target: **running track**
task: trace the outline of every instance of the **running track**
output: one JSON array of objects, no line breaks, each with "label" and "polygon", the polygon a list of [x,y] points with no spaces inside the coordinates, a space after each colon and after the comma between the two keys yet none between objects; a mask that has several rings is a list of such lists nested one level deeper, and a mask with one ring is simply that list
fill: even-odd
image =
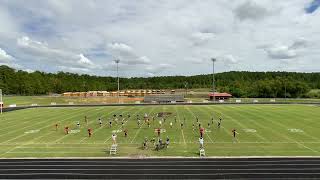
[{"label": "running track", "polygon": [[135,179],[137,178],[142,179],[236,179],[240,178],[247,179],[282,179],[320,179],[320,158],[230,158],[218,159],[214,158],[178,159],[173,159],[168,159],[0,159],[0,179],[29,179],[33,178],[44,179],[58,178],[59,179]]}]

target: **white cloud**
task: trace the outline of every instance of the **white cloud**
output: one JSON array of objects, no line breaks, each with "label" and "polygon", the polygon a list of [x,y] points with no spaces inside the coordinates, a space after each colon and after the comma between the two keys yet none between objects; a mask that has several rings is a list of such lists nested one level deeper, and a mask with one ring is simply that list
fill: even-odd
[{"label": "white cloud", "polygon": [[15,58],[9,54],[4,50],[1,47],[0,49],[0,65],[4,65],[9,66],[13,68],[20,69],[22,68],[22,66],[18,64],[17,63]]},{"label": "white cloud", "polygon": [[211,40],[215,37],[215,34],[214,33],[204,32],[198,32],[194,33],[191,35],[192,39],[195,43],[195,45],[199,45],[203,43],[205,43]]},{"label": "white cloud", "polygon": [[64,71],[75,73],[84,74],[92,74],[92,71],[90,69],[84,68],[67,67],[65,67],[67,66],[58,66],[59,70]]},{"label": "white cloud", "polygon": [[130,48],[130,46],[123,43],[111,43],[113,44],[108,44],[108,47],[112,50],[117,51],[115,52],[126,53],[133,53],[133,50],[131,46]]},{"label": "white cloud", "polygon": [[278,44],[272,45],[270,46],[266,45],[259,47],[264,49],[269,57],[273,59],[290,59],[295,58],[300,54],[297,54],[307,46],[307,41],[303,38],[301,38],[296,40],[290,45],[286,45]]},{"label": "white cloud", "polygon": [[304,38],[300,38],[295,41],[293,43],[290,47],[291,49],[295,49],[302,48],[306,47],[308,44],[307,40]]},{"label": "white cloud", "polygon": [[8,53],[4,50],[0,48],[0,62],[8,62],[12,60],[13,58],[11,55],[7,54]]},{"label": "white cloud", "polygon": [[[125,76],[177,75],[185,75],[211,73],[211,66],[210,57],[218,57],[216,69],[220,72],[236,69],[258,71],[273,70],[277,71],[283,64],[283,58],[290,60],[313,64],[313,69],[319,69],[320,65],[319,59],[320,37],[318,33],[320,26],[319,16],[320,11],[316,11],[311,14],[306,14],[305,9],[311,1],[291,0],[280,0],[276,1],[264,0],[204,0],[192,2],[182,0],[145,1],[121,0],[123,1],[109,0],[85,1],[80,3],[76,0],[62,1],[49,0],[45,1],[31,1],[25,4],[18,0],[2,1],[0,7],[0,47],[8,51],[15,58],[14,63],[21,65],[25,68],[50,71],[58,71],[62,65],[66,71],[85,72],[101,75],[115,75],[115,64],[111,61],[118,57],[121,61],[121,73]],[[312,68],[292,63],[292,69],[308,70]],[[159,68],[157,64],[171,64],[175,67],[167,68]],[[256,47],[262,44],[267,44],[262,50]],[[297,37],[304,37],[304,39],[297,39]],[[276,62],[272,59],[281,59]]]},{"label": "white cloud", "polygon": [[59,66],[68,66],[74,68],[86,68],[91,69],[96,68],[96,65],[89,59],[81,53],[79,55],[72,52],[66,51],[62,49],[58,49],[49,47],[47,43],[34,40],[30,38],[25,36],[17,39],[17,45],[22,48],[25,52],[33,58],[34,58],[43,63],[49,63],[54,64],[58,67]]},{"label": "white cloud", "polygon": [[287,46],[281,45],[277,45],[272,47],[271,47],[267,49],[266,50],[267,53],[270,58],[277,59],[288,59],[293,58],[297,56],[297,54],[295,50],[291,49]]},{"label": "white cloud", "polygon": [[112,43],[107,45],[107,51],[109,51],[115,59],[120,59],[120,61],[122,64],[133,65],[150,64],[150,62],[151,62],[149,58],[145,56],[142,56],[138,55],[132,47],[126,44],[122,43]]},{"label": "white cloud", "polygon": [[154,75],[160,72],[166,71],[168,70],[172,70],[175,66],[171,64],[157,64],[155,65],[150,65],[145,68],[145,70],[149,73],[146,73],[150,75],[152,74]]},{"label": "white cloud", "polygon": [[35,72],[35,70],[29,69],[21,69],[24,71],[29,72],[27,73],[31,73]]},{"label": "white cloud", "polygon": [[80,58],[78,62],[78,63],[91,66],[94,66],[93,62],[86,57],[82,54],[79,55]]},{"label": "white cloud", "polygon": [[242,4],[239,5],[234,11],[235,14],[237,18],[238,18],[241,20],[248,20],[246,19],[253,20],[258,20],[262,19],[271,14],[267,8],[262,5],[258,4],[259,1],[248,0]]},{"label": "white cloud", "polygon": [[230,55],[225,55],[221,57],[218,58],[218,60],[223,62],[224,64],[228,66],[238,64],[239,62],[239,60],[234,57],[235,56],[228,54]]}]

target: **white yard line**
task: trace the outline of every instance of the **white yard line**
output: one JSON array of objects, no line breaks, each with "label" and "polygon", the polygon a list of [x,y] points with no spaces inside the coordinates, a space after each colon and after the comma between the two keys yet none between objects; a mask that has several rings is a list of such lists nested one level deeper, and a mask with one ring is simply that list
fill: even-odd
[{"label": "white yard line", "polygon": [[[1,134],[0,137],[3,136],[7,135],[6,134],[10,133],[10,129],[12,128],[17,129],[13,127],[20,126],[25,127],[21,125],[28,124],[33,121],[36,120],[37,120],[44,116],[42,115],[33,116],[33,119],[25,120],[28,119],[28,115],[33,113],[32,112],[32,111],[29,113],[23,114],[24,117],[22,118],[18,117],[18,119],[16,116],[15,120],[11,121],[13,120],[10,118],[9,119],[11,120],[8,120],[4,123],[1,125],[7,128],[3,129],[3,131],[7,132],[5,133],[1,133],[1,130],[0,133]],[[51,111],[49,109],[48,111],[44,111],[44,113],[49,112]],[[15,124],[13,125],[11,127],[11,124]],[[9,122],[9,123],[6,122],[10,121]]]},{"label": "white yard line", "polygon": [[[222,125],[221,126],[222,122],[220,125],[220,128],[222,128],[226,133],[227,134],[231,133]],[[197,107],[199,109],[209,115],[209,120],[211,115],[210,112],[204,111],[203,108]],[[214,117],[215,120],[213,121],[218,122]],[[219,130],[220,129],[217,130],[218,132]],[[238,142],[240,142],[239,140]]]},{"label": "white yard line", "polygon": [[[231,120],[232,121],[237,124],[243,129],[247,129],[248,127],[240,123],[241,122],[236,120],[231,116],[230,116],[226,113],[224,114],[223,115],[230,118]],[[259,134],[257,133],[252,134],[254,135],[260,139],[264,141],[266,141],[266,138],[265,138]],[[221,115],[222,113],[217,106],[216,109]],[[241,141],[237,138],[235,139],[239,142]],[[241,115],[242,114],[238,113],[239,114]]]},{"label": "white yard line", "polygon": [[[125,107],[119,107],[121,108],[117,108],[112,111],[108,112],[107,116],[108,115],[110,115],[116,111],[116,112],[119,111]],[[103,127],[107,126],[107,123],[104,124],[104,125],[100,127],[96,130],[93,131],[93,133],[95,133],[102,129],[103,129]],[[89,138],[87,137],[85,137],[80,140],[81,143],[85,140]],[[88,124],[90,124],[94,121],[90,121],[92,122]]]},{"label": "white yard line", "polygon": [[[53,141],[56,143],[57,143],[61,140],[69,136],[65,135],[63,136],[62,137],[55,140]],[[103,109],[103,107],[101,107],[97,109],[93,108],[92,110],[86,112],[86,113],[90,113],[90,112]],[[99,113],[94,113],[96,114],[100,113],[98,112]],[[65,121],[64,119],[63,121]]]},{"label": "white yard line", "polygon": [[[109,136],[104,142],[103,144],[105,144],[110,140],[112,136]],[[134,117],[137,113],[141,111],[141,110],[131,115],[131,118],[135,118]],[[120,128],[115,131],[117,131],[121,130],[121,126],[122,125],[117,125],[120,126]],[[128,112],[128,111],[129,110],[125,111]],[[126,123],[128,122],[127,120]],[[133,107],[132,109],[134,109]],[[143,107],[143,109],[144,109],[144,108]],[[119,144],[119,143],[118,142],[118,144]]]},{"label": "white yard line", "polygon": [[[320,139],[307,133],[308,132],[303,132],[302,135],[306,136],[312,139],[317,141],[320,140]],[[282,127],[288,127],[286,125],[282,124],[282,123],[277,121],[277,123],[282,125]],[[277,111],[275,113],[279,115],[276,115],[280,117],[281,113],[280,115]],[[302,116],[296,113],[294,114],[296,114],[302,117]],[[289,111],[286,112],[291,113]],[[308,123],[305,124],[308,125]],[[253,109],[255,109],[254,107]]]},{"label": "white yard line", "polygon": [[[179,120],[179,124],[181,124],[180,115],[179,115],[177,107],[175,105],[175,108],[178,120]],[[188,143],[186,143],[183,129],[180,128],[181,130],[182,135],[184,144],[186,145]]]},{"label": "white yard line", "polygon": [[[286,135],[274,130],[271,128],[266,126],[265,129],[268,129],[274,133],[278,134],[286,139],[296,143],[297,144],[303,147],[304,147],[304,148],[316,153],[319,153],[319,151],[317,151],[311,148],[306,146],[299,142],[291,138]],[[263,119],[268,121],[274,123],[274,121],[271,121],[263,116],[260,116],[258,110],[256,110],[257,113],[253,115],[263,118],[261,119]],[[249,112],[249,111],[246,113],[252,114],[254,114]],[[254,109],[253,107],[252,109]]]},{"label": "white yard line", "polygon": [[[30,128],[28,127],[32,127],[45,122],[48,122],[52,119],[56,119],[56,118],[60,116],[58,115],[59,116],[55,116],[46,120],[47,121],[44,121],[40,119],[38,119],[42,117],[43,118],[42,114],[41,116],[37,116],[35,117],[39,117],[32,120],[39,120],[38,123],[31,123],[32,124],[28,126],[23,126],[23,128],[20,128],[16,130],[12,131],[7,131],[7,133],[4,133],[0,135],[0,137],[3,136],[8,135],[6,134],[11,134],[22,130],[25,129]],[[60,113],[60,115],[62,114],[64,117],[64,113],[61,113]],[[23,123],[22,124],[16,123],[19,124],[21,126]],[[31,124],[29,123],[27,123],[27,124]]]},{"label": "white yard line", "polygon": [[[184,106],[185,108],[186,109],[191,113],[194,118],[196,118],[195,114],[188,108],[190,107]],[[207,133],[205,133],[209,139],[212,144],[214,142],[211,138]]]},{"label": "white yard line", "polygon": [[[140,132],[141,131],[141,127],[143,126],[145,122],[143,120],[143,122],[139,129],[137,131],[134,137],[131,141],[130,144],[132,144],[135,139]],[[157,108],[155,107],[154,106],[150,112],[149,110],[149,114],[150,114]]]},{"label": "white yard line", "polygon": [[[14,147],[10,149],[4,153],[0,154],[0,157],[9,153],[13,151],[18,148],[22,147],[26,145],[32,144],[33,143],[25,142],[27,143],[22,143],[21,145]],[[73,119],[72,118],[77,116],[79,115],[78,112],[76,112],[77,114],[74,116],[72,116],[68,118],[63,119],[61,122],[63,122],[69,119]],[[37,138],[32,139],[32,140],[39,139],[51,133],[54,133],[52,132],[48,132],[50,133],[46,133],[46,134],[41,136]],[[27,134],[22,134],[24,135],[18,136],[15,138],[11,139],[7,141],[4,142],[8,142],[11,141],[15,139],[23,136]],[[66,114],[62,115],[65,116],[65,115]],[[48,127],[47,125],[46,127]],[[42,129],[41,127],[40,129]]]},{"label": "white yard line", "polygon": [[[267,139],[263,137],[263,136],[259,134],[259,132],[253,134],[255,134],[255,135],[260,137],[260,139],[264,140],[262,141],[267,141]],[[260,127],[261,127],[260,124],[259,124],[256,122],[250,119],[251,118],[243,117],[245,118],[249,121],[255,124]],[[241,127],[244,127],[244,129],[248,129],[248,127],[243,125],[242,124],[239,120],[239,124],[243,126]],[[240,115],[238,116],[244,116],[240,113],[238,112],[234,112]],[[230,106],[230,108],[236,108],[234,107]]]},{"label": "white yard line", "polygon": [[[310,159],[307,161],[319,161],[312,158],[320,158],[320,156],[206,156],[206,160],[204,161],[199,161],[199,160],[196,162],[222,162],[219,160],[217,161],[216,159],[230,159],[237,158],[237,160],[233,161],[227,161],[230,162],[279,162],[279,160],[269,160],[265,161],[261,160],[256,160],[258,161],[252,160],[249,161],[245,159],[252,159],[279,158],[288,158],[288,160],[283,160],[281,161],[292,162],[296,162],[305,161],[304,159],[302,160],[298,158],[305,158]],[[106,159],[111,160],[115,160],[120,163],[119,159],[137,159],[137,158],[126,156],[117,157],[115,156],[92,157],[88,156],[84,157],[77,156],[69,157],[64,157],[60,156],[62,157],[30,157],[8,158],[0,158],[1,159],[19,159],[30,160],[27,162],[48,162],[48,158],[51,162],[63,162],[68,163],[70,159],[74,161],[71,162],[85,162],[85,163],[89,160],[94,162],[98,162],[96,160]],[[162,161],[166,163],[172,161],[171,159],[182,159],[178,162],[183,162],[185,163],[190,162],[194,162],[195,161],[182,160],[188,158],[189,159],[199,159],[199,156],[147,156],[143,158],[146,159],[167,159],[167,161]],[[13,161],[1,162],[0,160],[0,164],[15,164],[18,163]],[[142,162],[136,161],[138,162],[133,162],[139,164],[144,163],[146,162]],[[131,162],[126,161],[122,161],[126,164],[130,163]],[[159,164],[159,162],[153,162],[153,164]],[[57,159],[68,159],[66,160],[55,160]],[[80,159],[85,159],[82,161],[78,159]],[[292,158],[297,158],[295,159],[290,159]],[[36,161],[32,160],[36,159]],[[41,160],[46,160],[44,161]]]},{"label": "white yard line", "polygon": [[[103,145],[106,143],[73,143],[65,142],[67,143],[62,142],[64,143],[29,143],[25,145]],[[258,141],[256,142],[239,142],[239,144],[298,144],[295,142],[280,142],[262,141]],[[213,143],[208,142],[208,143],[213,144],[233,144],[233,142],[229,142],[217,141],[215,142],[211,142]],[[301,142],[299,143],[308,144],[320,144],[319,140],[314,142]],[[20,145],[20,143],[7,143],[5,144],[0,145],[3,146],[7,146],[16,145]],[[182,142],[173,142],[171,143],[180,144],[185,144]],[[130,143],[118,143],[121,144],[132,144]],[[185,143],[195,143],[191,141],[187,142]]]},{"label": "white yard line", "polygon": [[[39,130],[47,128],[53,125],[52,124],[51,122],[48,122],[52,119],[57,119],[57,117],[56,115],[55,117],[47,119],[47,121],[44,121],[49,123],[46,123],[51,125],[44,126],[38,129]],[[20,135],[15,137],[15,138],[10,139],[1,143],[1,144],[12,141],[13,140],[17,139],[24,136],[28,135],[30,135],[23,132],[24,133]],[[76,114],[75,116],[72,116],[66,119],[70,119],[79,115],[78,113],[80,112],[74,112],[76,113],[71,113],[73,114],[77,113]],[[64,113],[62,116],[57,116],[60,117],[64,117],[65,115]],[[34,123],[31,127],[35,126],[35,125]],[[35,123],[38,124],[40,123]],[[43,123],[42,121],[41,123]]]}]

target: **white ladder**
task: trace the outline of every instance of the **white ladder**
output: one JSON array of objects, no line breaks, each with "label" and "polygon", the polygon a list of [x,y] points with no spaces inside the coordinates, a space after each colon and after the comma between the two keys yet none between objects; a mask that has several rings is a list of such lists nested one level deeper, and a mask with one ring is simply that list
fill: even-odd
[{"label": "white ladder", "polygon": [[200,157],[204,157],[205,156],[205,152],[204,148],[201,148],[199,153],[200,155]]},{"label": "white ladder", "polygon": [[110,155],[116,155],[117,153],[117,144],[113,144],[110,149]]}]

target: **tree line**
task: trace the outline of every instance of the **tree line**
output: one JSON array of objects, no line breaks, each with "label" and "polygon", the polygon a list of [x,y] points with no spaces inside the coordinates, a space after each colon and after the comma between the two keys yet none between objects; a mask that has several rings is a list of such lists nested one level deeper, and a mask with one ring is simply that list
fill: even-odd
[{"label": "tree line", "polygon": [[[320,89],[320,73],[275,72],[248,72],[244,71],[238,72],[232,71],[215,74],[215,83],[217,91],[230,93],[235,97],[259,97],[263,98],[272,97],[276,98],[289,97],[293,98],[300,97],[309,97],[308,92],[312,89]],[[117,89],[117,79],[114,77],[105,77],[86,75],[82,75],[66,72],[48,73],[37,71],[30,73],[20,70],[16,70],[7,66],[0,66],[0,89],[2,89],[4,94],[19,95],[42,95],[54,93],[72,92],[102,90],[113,91]],[[207,75],[181,76],[140,77],[124,78],[120,78],[121,84],[121,89],[184,89],[186,84],[188,89],[201,88],[212,88],[212,73]]]}]

